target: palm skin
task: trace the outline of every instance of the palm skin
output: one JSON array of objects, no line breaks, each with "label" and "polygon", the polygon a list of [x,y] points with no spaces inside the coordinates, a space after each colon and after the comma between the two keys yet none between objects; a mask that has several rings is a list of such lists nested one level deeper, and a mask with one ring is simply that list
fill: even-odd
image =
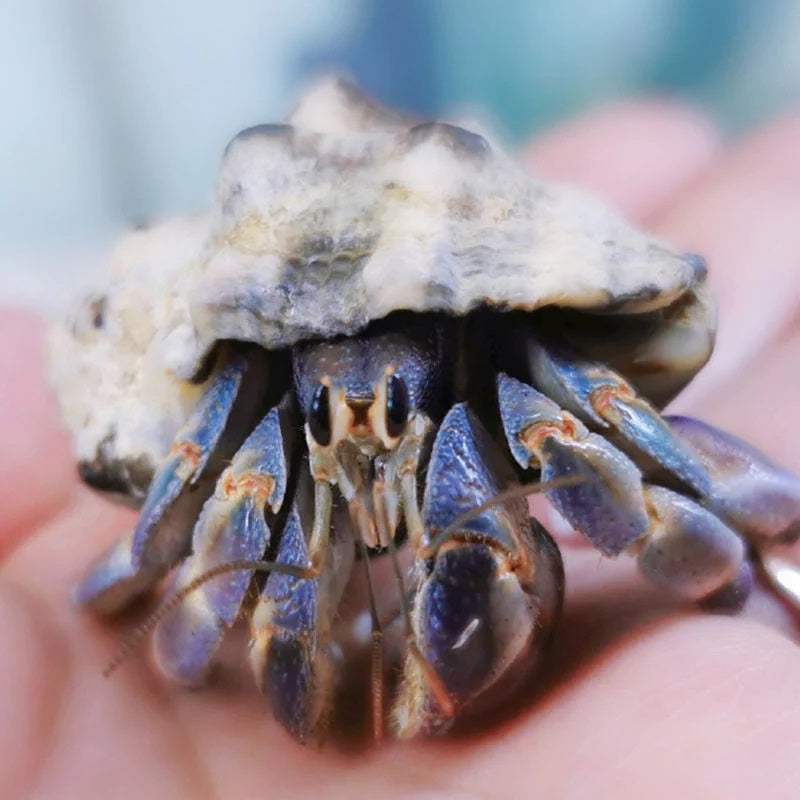
[{"label": "palm skin", "polygon": [[[797,797],[800,783],[796,744],[800,739],[800,652],[787,634],[795,634],[793,620],[758,594],[739,618],[712,616],[674,602],[639,579],[630,560],[606,561],[590,550],[564,543],[568,588],[564,619],[540,682],[515,716],[466,735],[351,752],[332,746],[320,750],[295,744],[276,723],[248,680],[216,682],[203,692],[188,692],[166,684],[140,656],[132,659],[109,681],[100,674],[124,628],[103,624],[70,606],[69,590],[91,557],[131,524],[133,517],[78,486],[70,450],[43,380],[42,325],[30,313],[2,313],[0,413],[0,677],[0,798],[147,798],[397,797]],[[744,436],[786,465],[800,470],[799,436],[792,413],[800,383],[800,301],[800,117],[782,119],[725,150],[707,121],[676,105],[649,102],[612,107],[573,121],[533,143],[523,156],[540,175],[578,182],[607,195],[625,213],[688,250],[706,254],[721,309],[719,348],[712,362],[677,407]]]}]

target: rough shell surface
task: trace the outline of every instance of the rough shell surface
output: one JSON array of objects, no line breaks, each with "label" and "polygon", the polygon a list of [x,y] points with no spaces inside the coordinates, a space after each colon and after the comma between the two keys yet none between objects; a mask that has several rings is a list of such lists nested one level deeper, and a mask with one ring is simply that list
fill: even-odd
[{"label": "rough shell surface", "polygon": [[201,245],[208,227],[207,216],[198,215],[127,234],[113,252],[105,286],[81,300],[51,331],[49,353],[50,371],[65,423],[73,435],[77,459],[85,463],[95,462],[116,473],[120,483],[136,497],[144,495],[155,467],[167,452],[172,438],[202,394],[204,386],[177,379],[165,366],[156,342],[180,300],[180,274]]},{"label": "rough shell surface", "polygon": [[284,125],[264,125],[242,132],[229,145],[223,157],[216,202],[210,212],[130,234],[117,250],[106,286],[84,301],[52,337],[53,376],[67,423],[77,439],[78,458],[117,464],[128,484],[144,484],[203,387],[189,383],[217,339],[247,340],[275,349],[309,337],[352,333],[397,309],[462,313],[481,305],[532,310],[549,305],[613,312],[642,312],[669,306],[692,290],[695,323],[713,329],[713,307],[704,296],[704,264],[630,227],[599,201],[574,188],[537,182],[481,136],[443,122],[423,122],[377,105],[343,82],[327,80],[310,90]]},{"label": "rough shell surface", "polygon": [[164,333],[166,362],[182,377],[190,375],[216,338],[245,339],[274,349],[310,337],[352,333],[395,310],[466,312],[479,305],[532,309],[547,305],[641,311],[668,305],[697,282],[702,264],[633,229],[595,199],[578,190],[534,181],[511,159],[476,134],[445,123],[416,121],[379,107],[341,82],[326,82],[309,93],[284,125],[264,125],[244,131],[230,143],[223,158],[216,202],[204,247],[182,273],[184,299]]}]

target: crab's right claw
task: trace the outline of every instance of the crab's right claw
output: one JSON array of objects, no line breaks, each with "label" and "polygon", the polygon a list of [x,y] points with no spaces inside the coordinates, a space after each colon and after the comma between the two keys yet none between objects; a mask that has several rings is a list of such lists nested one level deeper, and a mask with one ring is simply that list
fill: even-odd
[{"label": "crab's right claw", "polygon": [[401,691],[393,709],[393,724],[399,737],[445,732],[456,717],[501,703],[533,673],[560,609],[563,589],[563,575],[559,553],[542,526],[529,522],[526,499],[519,497],[494,506],[449,530],[461,515],[491,499],[514,482],[488,433],[463,403],[450,410],[437,434],[430,461],[423,508],[425,535],[414,567],[420,579],[412,614],[413,631]]}]

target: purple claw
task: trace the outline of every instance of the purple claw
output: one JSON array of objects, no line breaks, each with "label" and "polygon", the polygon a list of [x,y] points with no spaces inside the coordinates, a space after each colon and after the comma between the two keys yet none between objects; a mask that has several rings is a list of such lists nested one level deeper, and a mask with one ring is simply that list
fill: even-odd
[{"label": "purple claw", "polygon": [[437,435],[430,460],[423,509],[426,543],[417,555],[416,571],[421,581],[414,600],[412,619],[415,649],[408,652],[401,691],[392,711],[396,732],[402,737],[443,732],[451,725],[455,714],[471,712],[503,702],[532,675],[560,608],[563,585],[560,555],[542,526],[529,522],[526,502],[522,496],[504,501],[461,523],[444,541],[436,541],[458,518],[514,484],[492,439],[465,405],[459,403],[447,414]]}]

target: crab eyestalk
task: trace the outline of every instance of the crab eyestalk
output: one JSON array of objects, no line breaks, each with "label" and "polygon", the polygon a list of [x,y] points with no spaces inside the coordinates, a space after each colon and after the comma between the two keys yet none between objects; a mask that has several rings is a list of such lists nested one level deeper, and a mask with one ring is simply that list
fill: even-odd
[{"label": "crab eyestalk", "polygon": [[443,542],[440,537],[462,514],[486,502],[515,481],[490,437],[466,404],[458,404],[446,415],[433,446],[422,512],[424,535],[416,552],[415,573],[419,577],[413,604],[411,637],[401,690],[392,712],[394,731],[401,737],[444,732],[459,718],[505,701],[532,674],[562,605],[563,579],[560,555],[542,526],[529,520],[525,499],[518,497],[489,508],[455,528]]}]

